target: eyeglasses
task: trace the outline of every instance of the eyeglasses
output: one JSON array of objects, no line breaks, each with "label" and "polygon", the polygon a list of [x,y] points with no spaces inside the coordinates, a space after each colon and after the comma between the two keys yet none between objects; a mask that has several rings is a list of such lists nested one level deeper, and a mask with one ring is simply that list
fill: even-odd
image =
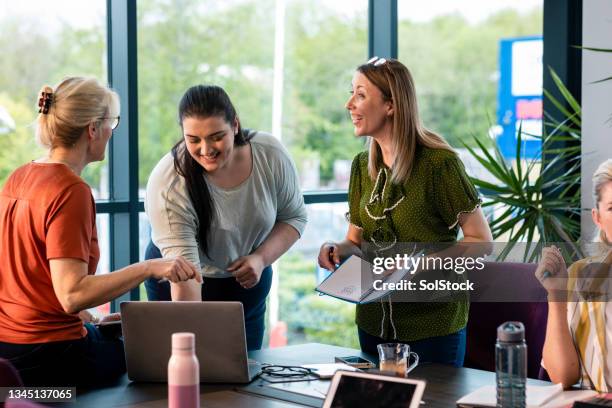
[{"label": "eyeglasses", "polygon": [[111,120],[109,124],[110,124],[111,130],[115,130],[118,126],[120,122],[120,116],[115,116],[117,117],[101,117],[97,119],[102,120],[107,120],[107,119]]},{"label": "eyeglasses", "polygon": [[377,67],[378,66],[384,65],[387,61],[385,58],[375,56],[366,62],[369,64],[371,64]]}]

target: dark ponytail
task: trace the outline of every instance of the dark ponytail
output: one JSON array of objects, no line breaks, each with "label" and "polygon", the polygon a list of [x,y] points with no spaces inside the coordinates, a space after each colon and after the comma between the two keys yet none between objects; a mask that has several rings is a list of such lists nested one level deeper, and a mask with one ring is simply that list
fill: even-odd
[{"label": "dark ponytail", "polygon": [[[189,195],[197,215],[198,229],[196,238],[204,254],[208,257],[208,238],[214,215],[214,203],[204,175],[205,170],[189,153],[183,138],[172,148],[175,169],[180,176],[184,177]],[[188,89],[179,102],[178,117],[181,128],[184,119],[188,117],[194,117],[203,119],[214,116],[222,117],[227,123],[233,126],[237,118],[236,111],[227,93],[220,87],[212,85],[197,85]],[[234,146],[245,145],[253,135],[246,128],[243,132],[239,122],[237,134],[234,139]]]}]

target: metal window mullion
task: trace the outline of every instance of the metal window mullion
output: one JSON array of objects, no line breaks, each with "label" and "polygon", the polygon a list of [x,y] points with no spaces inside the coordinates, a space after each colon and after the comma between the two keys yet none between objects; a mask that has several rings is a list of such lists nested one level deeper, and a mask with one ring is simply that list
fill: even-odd
[{"label": "metal window mullion", "polygon": [[[582,0],[543,0],[543,88],[554,96],[566,109],[571,110],[558,89],[549,70],[549,67],[553,69],[576,100],[581,104],[581,78],[582,74],[581,61],[581,50],[576,47],[582,45]],[[555,121],[562,122],[567,118],[547,97],[543,97],[543,112]],[[573,164],[566,160],[548,171],[545,178],[545,182],[553,180],[568,171]],[[549,187],[543,193],[544,199],[556,199],[559,194]],[[557,154],[542,153],[543,166],[555,159]],[[557,142],[549,147],[552,149],[561,149],[570,146],[571,141]],[[543,131],[550,133],[554,128],[544,123],[553,121],[547,119],[543,124]],[[575,216],[568,213],[569,217],[574,218]]]},{"label": "metal window mullion", "polygon": [[388,58],[397,58],[398,52],[398,25],[397,0],[369,0],[368,11],[368,51],[369,57],[376,56]]},{"label": "metal window mullion", "polygon": [[[108,67],[109,83],[119,95],[121,102],[121,125],[114,131],[114,135],[109,144],[109,172],[111,201],[127,202],[126,212],[110,212],[110,266],[112,271],[139,261],[139,248],[138,151],[137,62],[136,31],[137,25],[136,0],[107,0],[108,48]],[[135,288],[129,293],[114,300],[111,305],[111,311],[117,311],[120,300],[139,300],[139,289]],[[117,208],[110,204],[106,208],[111,211]]]}]

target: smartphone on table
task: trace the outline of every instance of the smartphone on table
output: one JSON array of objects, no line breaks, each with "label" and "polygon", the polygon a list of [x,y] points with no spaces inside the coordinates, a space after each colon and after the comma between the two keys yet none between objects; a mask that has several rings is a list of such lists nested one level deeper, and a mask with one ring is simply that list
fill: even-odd
[{"label": "smartphone on table", "polygon": [[342,357],[335,357],[335,362],[339,363],[343,363],[356,368],[363,369],[376,368],[375,364],[368,360],[362,357],[358,356],[346,356]]}]

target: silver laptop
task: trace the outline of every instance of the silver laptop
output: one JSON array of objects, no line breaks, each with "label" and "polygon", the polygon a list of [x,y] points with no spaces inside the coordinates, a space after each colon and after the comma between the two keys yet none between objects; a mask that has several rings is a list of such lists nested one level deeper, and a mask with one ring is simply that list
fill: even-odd
[{"label": "silver laptop", "polygon": [[171,354],[171,334],[177,332],[194,332],[196,341],[196,354],[199,361],[201,382],[220,383],[249,383],[261,372],[260,366],[254,362],[248,363],[243,308],[241,302],[122,302],[120,306],[127,367],[128,378],[133,381],[166,382],[168,361]]}]

